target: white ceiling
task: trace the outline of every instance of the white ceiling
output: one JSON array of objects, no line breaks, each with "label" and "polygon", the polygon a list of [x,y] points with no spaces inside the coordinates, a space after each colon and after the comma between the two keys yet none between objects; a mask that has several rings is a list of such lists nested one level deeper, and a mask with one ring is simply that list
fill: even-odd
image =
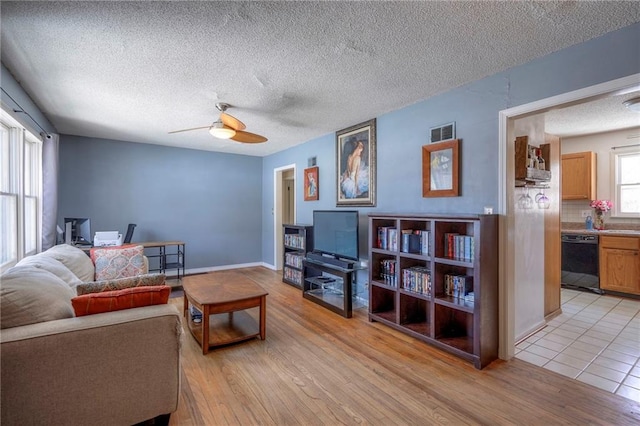
[{"label": "white ceiling", "polygon": [[[420,1],[334,2],[21,2],[1,1],[1,59],[60,133],[260,156],[270,154],[400,108],[464,84],[640,21],[640,2],[582,2],[569,1],[453,2]],[[169,131],[208,125],[219,116],[213,104],[222,100],[234,106],[227,112],[246,123],[247,130],[270,138],[266,143],[252,145],[214,139],[204,130],[168,135]],[[584,121],[595,131],[604,120],[602,112]]]}]

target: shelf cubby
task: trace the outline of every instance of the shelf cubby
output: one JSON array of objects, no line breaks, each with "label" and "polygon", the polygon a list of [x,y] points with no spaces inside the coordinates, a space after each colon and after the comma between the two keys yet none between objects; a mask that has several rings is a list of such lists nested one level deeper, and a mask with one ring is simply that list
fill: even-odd
[{"label": "shelf cubby", "polygon": [[431,336],[430,305],[427,300],[407,294],[400,293],[399,297],[400,303],[400,314],[399,325],[409,330],[422,336]]},{"label": "shelf cubby", "polygon": [[370,288],[371,293],[375,295],[373,302],[370,299],[370,314],[386,320],[390,322],[397,322],[396,313],[396,290],[390,289],[373,284]]}]

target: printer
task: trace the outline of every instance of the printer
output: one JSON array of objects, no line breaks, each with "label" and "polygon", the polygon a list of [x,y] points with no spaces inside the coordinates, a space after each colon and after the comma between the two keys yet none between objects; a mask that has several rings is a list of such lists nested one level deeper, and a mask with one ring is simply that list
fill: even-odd
[{"label": "printer", "polygon": [[96,232],[94,236],[94,241],[93,243],[94,247],[102,247],[121,246],[123,243],[123,236],[117,231],[104,231],[102,232]]}]

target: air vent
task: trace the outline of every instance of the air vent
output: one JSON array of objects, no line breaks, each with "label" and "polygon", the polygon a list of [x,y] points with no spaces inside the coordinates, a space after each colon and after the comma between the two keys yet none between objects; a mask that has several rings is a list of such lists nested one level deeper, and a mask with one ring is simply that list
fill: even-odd
[{"label": "air vent", "polygon": [[455,122],[450,123],[436,127],[430,129],[431,139],[431,143],[433,143],[453,139],[455,139]]}]

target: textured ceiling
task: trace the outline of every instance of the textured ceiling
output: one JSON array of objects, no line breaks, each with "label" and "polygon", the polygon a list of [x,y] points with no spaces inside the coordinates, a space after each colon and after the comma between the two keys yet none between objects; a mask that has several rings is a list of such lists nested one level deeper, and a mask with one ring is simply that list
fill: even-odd
[{"label": "textured ceiling", "polygon": [[[369,119],[495,73],[640,21],[639,2],[434,2],[44,2],[1,2],[1,59],[61,133],[251,155],[264,156]],[[248,131],[268,136],[268,143],[252,145],[214,139],[204,130],[168,135],[169,131],[208,125],[218,117],[214,104],[220,100],[235,106],[227,112],[246,123]]]}]

